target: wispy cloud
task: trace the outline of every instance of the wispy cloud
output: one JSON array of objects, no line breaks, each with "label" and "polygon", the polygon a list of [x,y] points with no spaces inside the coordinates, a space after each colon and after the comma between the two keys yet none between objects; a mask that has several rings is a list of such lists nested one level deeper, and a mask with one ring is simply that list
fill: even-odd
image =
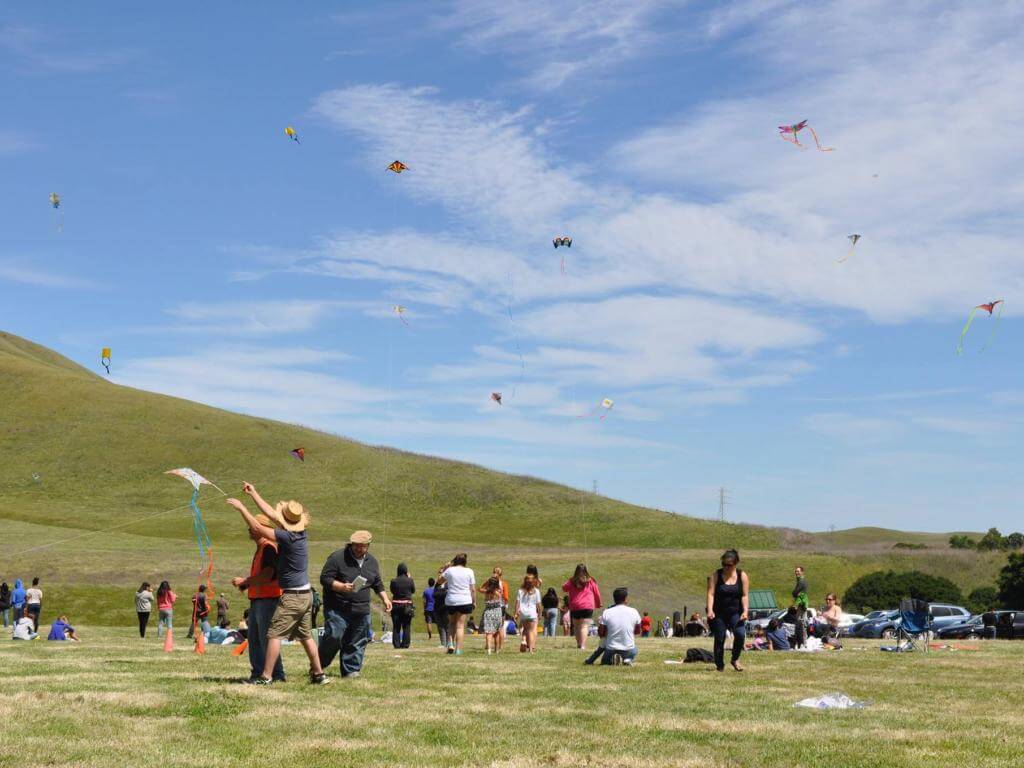
[{"label": "wispy cloud", "polygon": [[45,288],[50,288],[76,290],[97,290],[102,286],[88,279],[8,263],[0,262],[0,280]]},{"label": "wispy cloud", "polygon": [[496,0],[454,0],[451,11],[438,21],[440,29],[459,31],[463,45],[481,52],[500,54],[528,69],[525,77],[528,84],[543,91],[554,91],[571,81],[578,82],[586,76],[600,75],[616,65],[655,52],[667,35],[665,30],[679,28],[662,22],[687,4],[679,0],[634,0],[628,3],[617,0],[523,0],[513,3]]},{"label": "wispy cloud", "polygon": [[9,24],[0,27],[0,47],[25,66],[37,71],[42,70],[67,74],[86,74],[104,71],[121,66],[130,60],[131,54],[127,51],[82,52],[62,49],[63,42],[51,35],[29,26]]},{"label": "wispy cloud", "polygon": [[0,131],[0,155],[13,155],[22,153],[36,148],[36,143],[19,134],[8,131]]}]

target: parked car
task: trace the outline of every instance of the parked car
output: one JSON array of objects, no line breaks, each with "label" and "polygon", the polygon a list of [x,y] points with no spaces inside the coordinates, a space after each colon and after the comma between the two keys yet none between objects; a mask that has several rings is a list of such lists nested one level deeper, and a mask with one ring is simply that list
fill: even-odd
[{"label": "parked car", "polygon": [[936,631],[935,636],[939,639],[975,639],[984,637],[984,629],[981,614],[973,616],[966,621],[946,626]]},{"label": "parked car", "polygon": [[996,629],[998,639],[1017,639],[1024,640],[1024,611],[998,611]]},{"label": "parked car", "polygon": [[875,611],[870,614],[862,621],[851,626],[847,632],[848,636],[860,638],[891,638],[895,637],[899,624],[899,611],[895,610]]},{"label": "parked car", "polygon": [[[748,635],[752,635],[755,627],[759,626],[766,629],[769,622],[774,618],[780,620],[788,635],[791,638],[795,636],[795,625],[781,620],[787,615],[787,610],[778,610],[773,612],[768,616],[760,618],[748,620],[746,624],[746,631]],[[817,617],[817,611],[810,607],[807,611],[809,624],[813,624]]]},{"label": "parked car", "polygon": [[945,628],[956,624],[960,624],[970,619],[971,615],[970,611],[960,606],[946,604],[932,603],[929,606],[929,612],[931,616],[931,627],[933,632],[936,633]]},{"label": "parked car", "polygon": [[[861,638],[879,638],[890,639],[896,636],[900,625],[900,618],[898,610],[885,611],[881,617],[872,619],[868,618],[850,628],[848,635]],[[946,604],[933,603],[929,605],[932,632],[936,633],[946,627],[966,622],[972,615],[963,607]]]}]

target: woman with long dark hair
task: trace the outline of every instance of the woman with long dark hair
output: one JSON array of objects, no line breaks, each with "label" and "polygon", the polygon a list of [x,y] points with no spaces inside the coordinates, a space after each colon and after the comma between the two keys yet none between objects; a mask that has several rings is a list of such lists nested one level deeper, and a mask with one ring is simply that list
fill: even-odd
[{"label": "woman with long dark hair", "polygon": [[542,606],[544,614],[544,636],[554,638],[557,634],[557,628],[559,612],[559,601],[557,593],[553,587],[549,587],[542,599]]},{"label": "woman with long dark hair", "polygon": [[581,563],[576,566],[573,577],[563,584],[562,590],[569,595],[569,608],[578,649],[585,650],[589,627],[593,620],[594,611],[602,608],[601,596],[597,583],[590,575],[586,565]]},{"label": "woman with long dark hair", "polygon": [[176,595],[171,589],[168,581],[165,580],[160,583],[157,593],[158,624],[157,633],[158,639],[161,634],[161,630],[166,629],[169,633],[172,629],[173,619],[173,607],[176,600]]},{"label": "woman with long dark hair", "polygon": [[731,664],[736,671],[743,671],[739,661],[745,643],[745,625],[748,615],[749,580],[747,574],[738,568],[739,554],[735,549],[728,549],[721,557],[721,567],[709,576],[707,584],[707,616],[714,639],[714,657],[716,670],[724,671],[724,648],[727,631],[733,634]]},{"label": "woman with long dark hair", "polygon": [[145,638],[145,634],[152,609],[152,604],[154,596],[150,590],[150,586],[149,582],[143,582],[135,595],[135,602],[139,625],[140,638]]}]

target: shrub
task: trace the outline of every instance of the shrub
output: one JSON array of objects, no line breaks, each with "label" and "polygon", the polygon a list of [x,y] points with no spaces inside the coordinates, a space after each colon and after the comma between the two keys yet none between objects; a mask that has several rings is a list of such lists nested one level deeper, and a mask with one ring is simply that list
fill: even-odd
[{"label": "shrub", "polygon": [[1008,556],[1007,565],[1002,568],[998,580],[998,599],[1007,609],[1019,609],[1024,608],[1024,553],[1012,553]]},{"label": "shrub", "polygon": [[998,606],[999,602],[997,591],[994,587],[986,586],[979,587],[971,591],[966,600],[965,607],[973,613],[976,614],[985,612],[988,608]]},{"label": "shrub", "polygon": [[877,571],[865,575],[854,582],[847,590],[844,596],[843,605],[845,610],[865,613],[871,610],[898,607],[901,598],[909,597],[930,602],[959,603],[962,599],[961,591],[956,585],[947,579],[930,575],[919,571],[910,571],[898,573],[891,571]]},{"label": "shrub", "polygon": [[973,539],[966,535],[954,535],[950,537],[949,542],[950,547],[956,549],[973,549],[976,547],[976,543]]}]

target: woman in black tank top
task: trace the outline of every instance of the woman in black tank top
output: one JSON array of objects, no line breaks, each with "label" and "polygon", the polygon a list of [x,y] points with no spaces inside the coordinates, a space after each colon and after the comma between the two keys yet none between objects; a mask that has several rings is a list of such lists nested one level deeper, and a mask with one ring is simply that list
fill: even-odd
[{"label": "woman in black tank top", "polygon": [[747,574],[738,569],[739,556],[736,550],[727,550],[721,558],[722,567],[709,576],[707,594],[707,615],[714,638],[714,654],[715,664],[718,671],[724,671],[724,648],[727,631],[733,633],[733,643],[731,657],[731,664],[738,672],[743,669],[739,662],[745,640],[745,624],[748,614],[748,603],[749,581]]}]

